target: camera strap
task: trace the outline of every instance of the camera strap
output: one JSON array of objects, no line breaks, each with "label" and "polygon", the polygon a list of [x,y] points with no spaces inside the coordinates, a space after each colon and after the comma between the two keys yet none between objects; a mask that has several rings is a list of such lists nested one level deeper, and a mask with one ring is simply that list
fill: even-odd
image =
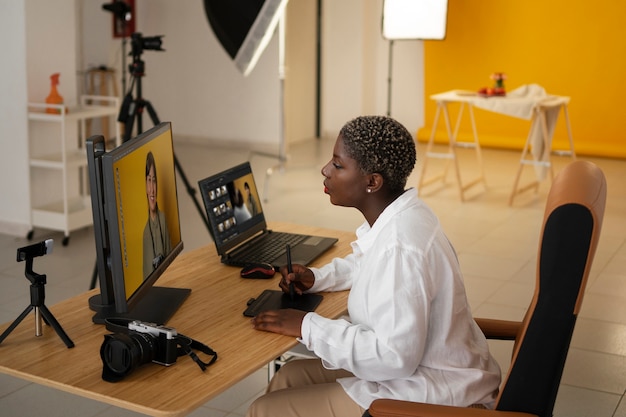
[{"label": "camera strap", "polygon": [[[205,371],[207,367],[213,364],[217,360],[218,356],[216,352],[208,346],[187,336],[180,334],[176,334],[178,335],[174,338],[177,344],[177,355],[180,356],[188,355],[199,366],[202,371]],[[105,326],[107,330],[116,333],[123,333],[128,334],[128,325],[135,320],[133,319],[121,318],[107,318],[105,321]],[[194,351],[194,349],[199,351],[212,357],[208,362],[202,361]]]},{"label": "camera strap", "polygon": [[[205,371],[207,367],[211,365],[216,361],[218,356],[216,352],[208,346],[184,335],[179,334],[176,338],[178,345],[178,356],[188,355],[190,357],[196,362],[202,371]],[[194,349],[211,356],[210,362],[203,362],[193,350]]]}]

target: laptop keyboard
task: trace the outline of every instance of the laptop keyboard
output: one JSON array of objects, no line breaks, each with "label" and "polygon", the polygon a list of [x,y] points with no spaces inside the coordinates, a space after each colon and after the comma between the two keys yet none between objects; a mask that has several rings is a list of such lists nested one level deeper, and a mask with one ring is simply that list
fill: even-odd
[{"label": "laptop keyboard", "polygon": [[306,239],[309,236],[289,233],[273,232],[264,237],[260,242],[256,242],[254,246],[245,249],[233,255],[230,261],[234,261],[243,265],[251,263],[263,262],[271,264],[275,259],[285,251],[287,244],[294,246]]}]

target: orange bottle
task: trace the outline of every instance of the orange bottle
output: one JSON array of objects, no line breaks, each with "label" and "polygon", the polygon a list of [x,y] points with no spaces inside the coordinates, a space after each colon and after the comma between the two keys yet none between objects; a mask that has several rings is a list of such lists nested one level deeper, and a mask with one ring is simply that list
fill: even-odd
[{"label": "orange bottle", "polygon": [[[51,90],[48,96],[45,101],[48,104],[54,104],[56,105],[64,103],[63,97],[59,94],[57,90],[57,86],[59,83],[59,79],[60,73],[55,73],[50,76],[51,82]],[[57,108],[46,108],[46,113],[56,114],[60,114],[61,110]]]}]

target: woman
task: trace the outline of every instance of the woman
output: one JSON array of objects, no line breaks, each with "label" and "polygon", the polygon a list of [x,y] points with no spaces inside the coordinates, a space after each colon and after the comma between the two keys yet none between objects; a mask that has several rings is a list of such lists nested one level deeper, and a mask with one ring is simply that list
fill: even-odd
[{"label": "woman", "polygon": [[143,274],[144,280],[156,269],[171,249],[171,243],[165,215],[158,207],[157,198],[157,180],[155,162],[152,152],[148,152],[146,160],[145,176],[146,180],[146,192],[148,204],[148,220],[144,229],[143,238]]},{"label": "woman", "polygon": [[251,405],[247,416],[325,416],[360,417],[375,398],[389,398],[460,406],[481,405],[492,407],[500,381],[500,369],[489,353],[486,339],[472,318],[456,254],[433,213],[418,196],[414,188],[405,189],[406,182],[415,165],[416,151],[412,136],[401,124],[388,117],[371,116],[355,118],[342,128],[336,142],[331,160],[322,170],[324,189],[332,204],[357,208],[366,220],[356,231],[357,240],[352,243],[353,253],[342,259],[337,258],[320,269],[294,265],[292,274],[281,268],[281,287],[285,292],[293,282],[297,293],[351,289],[348,300],[349,320],[333,320],[297,310],[281,310],[262,313],[252,319],[253,328],[296,337],[321,359],[293,361],[282,367],[271,382],[266,393]]}]

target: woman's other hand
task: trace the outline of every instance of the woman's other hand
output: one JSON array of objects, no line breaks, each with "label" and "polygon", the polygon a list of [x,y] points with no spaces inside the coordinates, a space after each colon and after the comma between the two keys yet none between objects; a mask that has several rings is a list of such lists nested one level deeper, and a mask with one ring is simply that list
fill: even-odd
[{"label": "woman's other hand", "polygon": [[250,320],[254,329],[264,331],[272,332],[288,336],[301,337],[301,327],[303,319],[307,312],[295,309],[283,309],[279,310],[273,310],[260,313],[255,317]]}]

